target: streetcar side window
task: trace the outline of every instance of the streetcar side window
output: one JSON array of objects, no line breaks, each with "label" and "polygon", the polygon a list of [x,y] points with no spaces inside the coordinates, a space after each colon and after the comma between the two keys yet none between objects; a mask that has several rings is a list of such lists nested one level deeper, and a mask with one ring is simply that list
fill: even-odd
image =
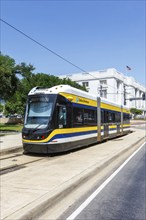
[{"label": "streetcar side window", "polygon": [[130,121],[130,115],[125,113],[123,115],[123,121],[129,123]]},{"label": "streetcar side window", "polygon": [[101,110],[101,123],[114,123],[120,120],[120,114],[110,110]]},{"label": "streetcar side window", "polygon": [[101,123],[104,123],[104,110],[101,110]]},{"label": "streetcar side window", "polygon": [[106,110],[104,110],[104,123],[108,123],[108,111]]},{"label": "streetcar side window", "polygon": [[110,112],[108,112],[108,122],[112,122],[112,113]]},{"label": "streetcar side window", "polygon": [[78,127],[83,126],[83,109],[81,108],[73,108],[73,127]]},{"label": "streetcar side window", "polygon": [[108,112],[108,122],[114,123],[115,121],[115,113],[113,112]]},{"label": "streetcar side window", "polygon": [[97,125],[97,111],[89,109],[84,109],[84,115],[83,113],[84,118],[83,116],[84,120],[84,125],[88,125],[93,126]]},{"label": "streetcar side window", "polygon": [[96,126],[97,124],[97,112],[96,110],[79,108],[75,107],[74,109],[73,107],[73,127],[88,126]]},{"label": "streetcar side window", "polygon": [[116,111],[115,118],[115,122],[121,122],[121,113],[117,112]]}]

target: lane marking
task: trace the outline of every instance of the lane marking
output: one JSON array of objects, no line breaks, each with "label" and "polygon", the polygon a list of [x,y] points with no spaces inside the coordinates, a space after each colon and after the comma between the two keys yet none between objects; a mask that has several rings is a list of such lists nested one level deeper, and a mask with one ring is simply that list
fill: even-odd
[{"label": "lane marking", "polygon": [[145,141],[129,158],[117,169],[114,173],[99,186],[85,201],[65,220],[74,220],[83,210],[86,206],[88,206],[89,203],[98,195],[111,180],[117,175],[130,160],[139,152],[146,143]]}]

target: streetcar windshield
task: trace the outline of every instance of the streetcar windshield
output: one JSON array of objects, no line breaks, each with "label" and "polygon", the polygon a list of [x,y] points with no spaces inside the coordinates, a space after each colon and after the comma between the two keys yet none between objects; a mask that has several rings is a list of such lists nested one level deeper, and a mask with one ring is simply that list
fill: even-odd
[{"label": "streetcar windshield", "polygon": [[39,129],[43,129],[47,127],[52,118],[52,114],[54,106],[55,99],[51,96],[45,95],[41,96],[32,96],[28,98],[28,100],[26,108],[25,120],[24,127],[26,128],[30,128],[34,129],[38,128]]}]

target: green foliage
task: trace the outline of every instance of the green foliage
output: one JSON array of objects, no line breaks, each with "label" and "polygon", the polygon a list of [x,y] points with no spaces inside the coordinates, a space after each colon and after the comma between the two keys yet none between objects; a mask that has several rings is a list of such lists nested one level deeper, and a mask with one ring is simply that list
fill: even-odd
[{"label": "green foliage", "polygon": [[24,113],[24,109],[25,107],[21,101],[20,99],[20,102],[17,98],[17,96],[13,96],[10,100],[6,102],[5,109],[5,115],[12,114],[19,114],[23,115]]},{"label": "green foliage", "polygon": [[3,131],[20,131],[21,133],[23,126],[24,125],[20,125],[16,124],[17,125],[13,124],[0,124],[0,130]]},{"label": "green foliage", "polygon": [[16,75],[15,70],[16,72],[15,65],[15,60],[9,57],[10,56],[5,56],[1,54],[0,55],[0,98],[7,100],[14,94],[17,89],[17,87],[19,80]]},{"label": "green foliage", "polygon": [[29,64],[28,66],[26,63],[22,62],[21,64],[17,65],[16,66],[16,71],[18,74],[22,74],[20,75],[28,80],[28,81],[31,80],[32,75],[33,77],[33,71],[36,69],[32,66],[34,65]]},{"label": "green foliage", "polygon": [[0,112],[3,112],[3,108],[4,108],[2,104],[0,104]]},{"label": "green foliage", "polygon": [[135,108],[131,108],[130,111],[133,115],[134,113],[134,116],[139,115],[141,115],[143,111]]},{"label": "green foliage", "polygon": [[[1,98],[4,98],[6,102],[5,109],[5,115],[8,114],[19,114],[23,115],[24,113],[25,105],[28,93],[34,87],[39,86],[47,88],[54,87],[52,86],[63,84],[70,85],[76,88],[86,91],[86,89],[75,82],[74,82],[69,79],[63,78],[65,79],[61,79],[58,77],[53,75],[49,75],[42,73],[38,73],[36,74],[32,72],[36,69],[30,64],[28,65],[23,62],[19,65],[15,65],[15,61],[11,58],[7,56],[3,56],[1,55],[0,59],[2,63],[3,68],[1,69],[0,70],[2,72],[2,76],[4,76],[3,84],[1,89],[0,94],[3,94]],[[15,74],[21,74],[22,78],[21,80],[15,76],[17,75]],[[6,91],[2,93],[1,92],[1,91]]]}]

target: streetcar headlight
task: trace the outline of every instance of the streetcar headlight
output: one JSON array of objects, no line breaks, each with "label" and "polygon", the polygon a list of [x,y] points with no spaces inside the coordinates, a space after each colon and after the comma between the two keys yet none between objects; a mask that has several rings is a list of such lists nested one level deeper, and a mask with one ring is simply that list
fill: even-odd
[{"label": "streetcar headlight", "polygon": [[26,135],[22,135],[22,138],[25,139],[26,139]]}]

